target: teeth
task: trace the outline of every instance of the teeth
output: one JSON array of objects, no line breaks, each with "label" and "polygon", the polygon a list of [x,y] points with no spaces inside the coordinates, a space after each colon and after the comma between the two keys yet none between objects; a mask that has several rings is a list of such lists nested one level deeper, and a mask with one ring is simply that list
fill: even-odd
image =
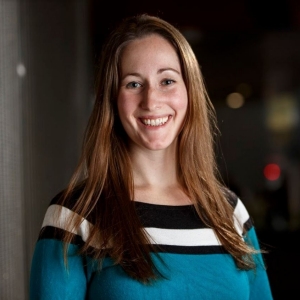
[{"label": "teeth", "polygon": [[159,126],[164,124],[168,121],[168,117],[163,117],[165,118],[149,119],[142,119],[142,122],[146,125],[155,126]]}]

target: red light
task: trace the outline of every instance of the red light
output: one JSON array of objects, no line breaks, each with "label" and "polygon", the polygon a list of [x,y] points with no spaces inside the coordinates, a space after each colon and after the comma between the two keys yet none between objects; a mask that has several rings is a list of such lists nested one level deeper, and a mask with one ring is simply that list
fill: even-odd
[{"label": "red light", "polygon": [[275,181],[275,180],[279,179],[281,173],[281,169],[280,168],[277,164],[272,163],[267,165],[266,165],[264,169],[264,175],[266,178],[267,179],[271,181]]}]

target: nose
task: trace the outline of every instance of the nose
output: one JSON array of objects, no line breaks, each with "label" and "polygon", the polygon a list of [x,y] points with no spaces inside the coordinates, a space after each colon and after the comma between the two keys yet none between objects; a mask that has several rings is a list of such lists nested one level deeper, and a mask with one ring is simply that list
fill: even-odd
[{"label": "nose", "polygon": [[153,87],[149,86],[144,89],[142,97],[141,106],[142,108],[150,111],[155,110],[161,107],[161,96],[158,90]]}]

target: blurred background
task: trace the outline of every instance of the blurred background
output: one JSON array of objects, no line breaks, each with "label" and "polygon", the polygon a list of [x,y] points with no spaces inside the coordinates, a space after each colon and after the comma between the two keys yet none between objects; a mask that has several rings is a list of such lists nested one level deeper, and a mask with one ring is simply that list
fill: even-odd
[{"label": "blurred background", "polygon": [[146,12],[160,16],[172,23],[186,36],[198,58],[208,91],[216,110],[221,135],[216,146],[218,162],[225,183],[241,197],[252,216],[262,246],[270,252],[265,257],[274,299],[296,299],[300,291],[299,279],[300,259],[299,251],[300,221],[300,2],[296,0],[286,0],[182,1],[137,1],[105,2],[98,0],[0,0],[0,210],[0,298],[4,300],[28,299],[28,285],[30,266],[33,250],[45,212],[51,198],[67,184],[79,156],[83,134],[92,106],[94,97],[94,80],[100,48],[110,28],[120,19],[131,14]]}]

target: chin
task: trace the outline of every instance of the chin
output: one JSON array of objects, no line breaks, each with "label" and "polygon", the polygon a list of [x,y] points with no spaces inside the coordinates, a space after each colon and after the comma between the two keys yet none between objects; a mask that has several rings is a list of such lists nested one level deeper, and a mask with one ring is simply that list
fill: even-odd
[{"label": "chin", "polygon": [[159,143],[155,142],[157,143],[146,143],[142,144],[143,147],[149,150],[157,151],[160,150],[164,150],[168,149],[173,146],[175,146],[175,142],[173,143],[166,143],[168,142]]}]

